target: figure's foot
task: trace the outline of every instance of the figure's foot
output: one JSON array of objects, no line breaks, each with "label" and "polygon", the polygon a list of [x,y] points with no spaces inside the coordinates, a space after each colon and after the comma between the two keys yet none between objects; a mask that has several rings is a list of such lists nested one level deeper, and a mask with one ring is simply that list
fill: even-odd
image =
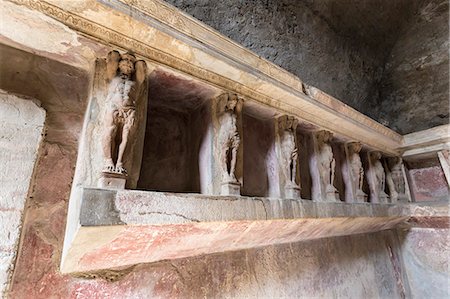
[{"label": "figure's foot", "polygon": [[299,186],[294,182],[292,181],[287,181],[285,186],[288,188],[295,188]]},{"label": "figure's foot", "polygon": [[113,162],[112,159],[106,159],[103,168],[103,172],[115,172],[115,167]]},{"label": "figure's foot", "polygon": [[125,174],[123,175],[127,174],[127,172],[125,168],[124,169],[123,165],[118,163],[116,167],[115,168],[115,172],[121,174]]},{"label": "figure's foot", "polygon": [[223,176],[223,182],[226,183],[234,183],[238,182],[234,174],[225,173]]}]

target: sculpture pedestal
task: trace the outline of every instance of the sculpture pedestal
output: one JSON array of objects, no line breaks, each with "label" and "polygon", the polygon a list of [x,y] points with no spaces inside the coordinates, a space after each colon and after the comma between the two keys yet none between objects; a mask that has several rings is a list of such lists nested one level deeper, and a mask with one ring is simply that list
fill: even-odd
[{"label": "sculpture pedestal", "polygon": [[126,179],[126,175],[122,174],[107,172],[102,172],[101,178],[99,179],[98,183],[98,187],[102,188],[113,189],[125,189]]},{"label": "sculpture pedestal", "polygon": [[239,196],[240,194],[240,183],[238,182],[227,182],[221,184],[221,191],[220,195],[235,195]]},{"label": "sculpture pedestal", "polygon": [[331,202],[340,202],[339,196],[338,192],[334,186],[330,185],[328,185],[326,189],[326,201]]},{"label": "sculpture pedestal", "polygon": [[389,203],[389,197],[383,190],[379,195],[379,202],[382,203]]},{"label": "sculpture pedestal", "polygon": [[286,186],[285,189],[285,198],[288,199],[301,199],[301,191],[300,187],[296,186]]},{"label": "sculpture pedestal", "polygon": [[356,202],[360,203],[367,202],[367,198],[368,198],[367,194],[365,194],[362,190],[358,189],[356,192]]}]

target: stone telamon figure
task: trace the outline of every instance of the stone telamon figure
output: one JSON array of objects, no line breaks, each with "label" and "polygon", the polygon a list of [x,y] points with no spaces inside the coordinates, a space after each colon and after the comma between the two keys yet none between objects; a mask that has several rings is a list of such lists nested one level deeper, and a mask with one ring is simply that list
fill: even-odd
[{"label": "stone telamon figure", "polygon": [[235,94],[225,93],[219,96],[219,117],[218,115],[219,123],[218,144],[222,174],[222,183],[238,183],[235,174],[237,159],[237,155],[240,143],[240,138],[237,125],[237,117],[240,112],[239,97]]},{"label": "stone telamon figure", "polygon": [[375,152],[370,155],[372,161],[371,162],[373,170],[373,176],[372,180],[373,180],[372,184],[370,184],[370,195],[378,198],[372,198],[371,201],[374,202],[384,200],[385,191],[385,171],[383,166],[380,160],[382,156],[380,152]]},{"label": "stone telamon figure", "polygon": [[364,170],[363,169],[360,154],[362,147],[361,143],[357,142],[353,142],[348,145],[349,154],[350,170],[351,179],[353,184],[357,189],[355,190],[362,190]]},{"label": "stone telamon figure", "polygon": [[[146,73],[146,63],[143,61],[137,61],[134,55],[130,53],[121,54],[116,51],[112,51],[107,55],[106,77],[109,82],[106,100],[106,111],[103,123],[103,132],[102,145],[104,157],[104,163],[103,172],[126,175],[127,171],[124,166],[124,159],[131,136],[136,120],[136,102],[140,92],[140,88],[145,79]],[[115,142],[118,138],[120,142],[117,149]],[[116,157],[116,163],[113,162]]]},{"label": "stone telamon figure", "polygon": [[396,202],[398,199],[406,197],[405,183],[404,179],[402,166],[403,164],[401,157],[393,157],[388,160],[389,164],[389,172],[386,176],[386,182],[389,188],[391,202]]},{"label": "stone telamon figure", "polygon": [[327,190],[335,189],[333,185],[334,181],[335,169],[335,159],[334,159],[331,145],[329,143],[333,136],[331,132],[327,131],[320,131],[317,136],[318,150],[318,164],[319,172],[323,186],[325,186]]},{"label": "stone telamon figure", "polygon": [[298,155],[298,151],[295,139],[295,132],[298,122],[294,117],[288,116],[279,118],[280,139],[281,155],[282,159],[281,164],[282,171],[286,179],[286,187],[297,187],[296,179],[297,165]]}]

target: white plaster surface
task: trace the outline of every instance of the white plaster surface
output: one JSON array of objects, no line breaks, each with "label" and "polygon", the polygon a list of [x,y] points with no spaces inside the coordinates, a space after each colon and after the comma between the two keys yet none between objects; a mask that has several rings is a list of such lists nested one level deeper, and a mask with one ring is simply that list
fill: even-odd
[{"label": "white plaster surface", "polygon": [[34,101],[30,99],[23,99],[0,90],[0,205],[0,293],[4,293],[7,287],[8,279],[14,261],[15,253],[15,248],[19,240],[21,224],[21,220],[37,154],[45,119],[45,111]]},{"label": "white plaster surface", "polygon": [[402,251],[405,269],[407,274],[411,290],[412,298],[449,298],[450,294],[450,229],[420,228],[414,228],[406,232],[402,237]]},{"label": "white plaster surface", "polygon": [[[36,50],[41,51],[61,54],[65,54],[68,49],[72,46],[77,46],[81,45],[77,39],[77,35],[66,26],[42,14],[28,10],[14,4],[6,2],[0,2],[0,10],[2,13],[2,17],[0,20],[0,35],[6,38]],[[45,30],[39,30],[38,24],[43,21],[48,24],[49,28],[53,28],[52,33]],[[22,34],[22,32],[28,32],[33,34]],[[29,22],[23,22],[23,19],[27,19]]]}]

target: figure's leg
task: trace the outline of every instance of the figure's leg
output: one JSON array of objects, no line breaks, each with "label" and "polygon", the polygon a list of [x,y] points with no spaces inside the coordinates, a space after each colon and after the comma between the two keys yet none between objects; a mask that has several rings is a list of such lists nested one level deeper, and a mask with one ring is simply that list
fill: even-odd
[{"label": "figure's leg", "polygon": [[359,189],[362,190],[363,186],[364,172],[363,167],[360,167],[359,176]]},{"label": "figure's leg", "polygon": [[134,123],[135,113],[134,111],[131,111],[127,117],[126,115],[125,123],[122,130],[122,137],[120,145],[119,145],[117,161],[116,166],[116,172],[123,174],[127,173],[126,169],[123,166],[123,158],[125,151],[127,147],[129,137]]},{"label": "figure's leg", "polygon": [[291,179],[292,183],[296,184],[297,165],[297,152],[294,152],[292,159],[292,177]]},{"label": "figure's leg", "polygon": [[331,167],[330,172],[330,185],[332,186],[334,185],[335,171],[335,160],[334,158],[331,160],[330,169]]},{"label": "figure's leg", "polygon": [[235,180],[236,180],[235,172],[236,168],[237,158],[237,154],[240,142],[240,140],[239,136],[234,136],[233,139],[231,146],[232,153],[231,156],[230,167],[230,171],[229,173],[231,178]]},{"label": "figure's leg", "polygon": [[114,163],[112,159],[112,150],[114,147],[114,141],[116,134],[117,130],[117,126],[114,122],[114,111],[108,111],[105,116],[104,131],[102,141],[102,147],[104,158],[104,165],[103,170],[111,172],[115,170]]}]

